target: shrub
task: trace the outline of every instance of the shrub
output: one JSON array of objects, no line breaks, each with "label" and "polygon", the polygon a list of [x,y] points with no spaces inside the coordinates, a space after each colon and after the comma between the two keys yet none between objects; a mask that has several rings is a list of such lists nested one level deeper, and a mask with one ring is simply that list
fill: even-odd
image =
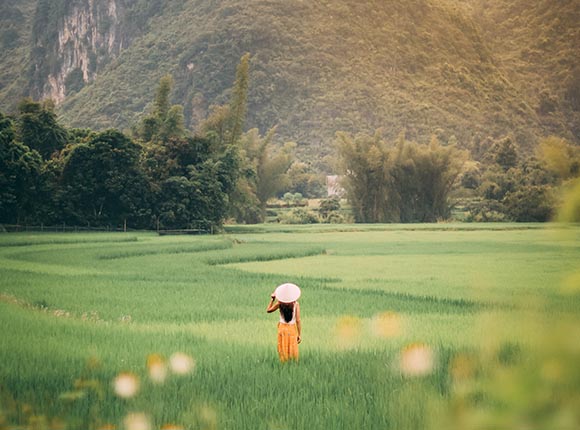
[{"label": "shrub", "polygon": [[543,222],[547,221],[552,217],[554,204],[554,200],[550,188],[546,186],[524,186],[514,192],[509,192],[506,196],[503,201],[505,205],[507,214],[515,221],[520,222]]},{"label": "shrub", "polygon": [[303,208],[295,208],[290,212],[281,216],[279,219],[279,222],[285,224],[316,224],[320,222],[320,218],[315,212],[307,210]]}]

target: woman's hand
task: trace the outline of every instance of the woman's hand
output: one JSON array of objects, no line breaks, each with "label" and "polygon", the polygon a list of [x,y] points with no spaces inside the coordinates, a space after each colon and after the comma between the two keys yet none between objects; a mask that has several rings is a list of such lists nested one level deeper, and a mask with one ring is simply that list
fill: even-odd
[{"label": "woman's hand", "polygon": [[274,291],[271,295],[271,299],[273,300],[277,297],[276,296]]},{"label": "woman's hand", "polygon": [[302,339],[301,340],[301,336],[298,336],[297,339],[297,343],[300,344]]}]

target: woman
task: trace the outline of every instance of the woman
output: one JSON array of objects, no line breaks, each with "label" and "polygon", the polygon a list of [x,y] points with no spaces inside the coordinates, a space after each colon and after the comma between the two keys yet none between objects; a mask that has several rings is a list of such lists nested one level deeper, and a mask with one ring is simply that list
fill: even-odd
[{"label": "woman", "polygon": [[271,295],[271,300],[267,308],[267,312],[271,313],[277,310],[280,310],[280,321],[278,324],[278,350],[280,361],[285,362],[289,360],[298,360],[299,353],[298,350],[298,345],[301,341],[301,331],[300,308],[297,301],[300,296],[301,292],[298,286],[290,283],[279,285]]}]

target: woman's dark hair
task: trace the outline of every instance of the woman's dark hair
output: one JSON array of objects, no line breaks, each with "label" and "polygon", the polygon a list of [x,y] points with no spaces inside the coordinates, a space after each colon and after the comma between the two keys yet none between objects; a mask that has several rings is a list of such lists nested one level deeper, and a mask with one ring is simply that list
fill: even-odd
[{"label": "woman's dark hair", "polygon": [[284,319],[287,323],[291,321],[293,316],[294,304],[290,304],[280,303],[280,309]]}]

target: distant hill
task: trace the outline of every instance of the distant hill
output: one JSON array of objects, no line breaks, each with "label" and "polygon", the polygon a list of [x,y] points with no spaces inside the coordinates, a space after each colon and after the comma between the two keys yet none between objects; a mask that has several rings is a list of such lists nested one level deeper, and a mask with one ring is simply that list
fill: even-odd
[{"label": "distant hill", "polygon": [[482,34],[494,56],[500,70],[535,111],[538,116],[537,120],[543,129],[576,142],[580,140],[580,0],[537,0],[532,2],[524,0],[474,0],[474,17],[479,22]]},{"label": "distant hill", "polygon": [[337,130],[368,132],[382,126],[387,137],[394,137],[404,130],[411,139],[428,140],[431,134],[469,146],[474,139],[512,134],[523,149],[530,148],[540,137],[554,133],[576,142],[580,141],[579,1],[469,0],[320,0],[315,2],[303,0],[106,0],[98,3],[85,0],[25,0],[9,8],[19,16],[16,40],[2,32],[2,43],[12,43],[0,56],[0,110],[11,111],[22,94],[58,99],[61,118],[68,125],[101,129],[108,127],[129,128],[149,103],[159,78],[169,72],[176,81],[173,103],[184,104],[188,125],[193,128],[206,114],[210,105],[226,101],[238,61],[246,51],[252,54],[248,128],[258,127],[263,131],[277,124],[279,139],[297,141],[302,155],[320,159],[330,152],[330,143]]},{"label": "distant hill", "polygon": [[0,1],[0,110],[7,111],[13,110],[15,105],[20,99],[28,94],[29,82],[28,78],[29,62],[31,54],[31,41],[32,26],[37,0],[21,0],[17,2]]}]

